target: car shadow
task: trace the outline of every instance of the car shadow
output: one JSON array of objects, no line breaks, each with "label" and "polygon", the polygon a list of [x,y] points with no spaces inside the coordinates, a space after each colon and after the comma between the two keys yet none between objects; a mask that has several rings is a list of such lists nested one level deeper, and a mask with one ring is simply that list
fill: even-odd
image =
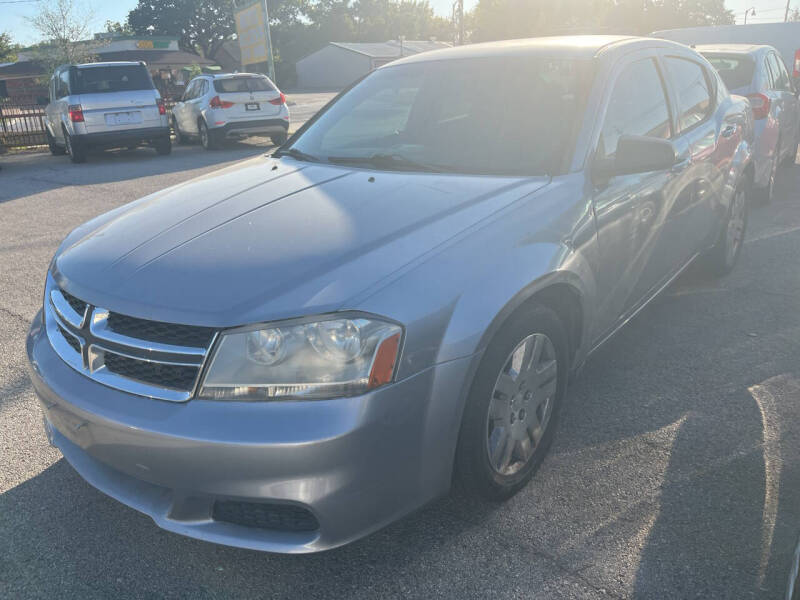
[{"label": "car shadow", "polygon": [[205,168],[217,164],[221,167],[230,163],[270,152],[275,148],[270,142],[259,139],[242,142],[233,142],[226,144],[218,150],[207,151],[197,144],[179,145],[173,142],[173,153],[167,156],[159,156],[152,148],[142,147],[131,150],[125,149],[90,152],[86,163],[72,164],[68,156],[54,156],[42,152],[7,155],[0,159],[3,169],[0,173],[0,203],[68,186],[93,185],[125,181],[140,178]]}]

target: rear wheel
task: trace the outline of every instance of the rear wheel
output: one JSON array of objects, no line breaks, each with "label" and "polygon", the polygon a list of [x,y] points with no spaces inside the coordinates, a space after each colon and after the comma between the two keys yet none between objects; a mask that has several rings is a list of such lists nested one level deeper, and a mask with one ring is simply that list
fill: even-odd
[{"label": "rear wheel", "polygon": [[202,146],[207,150],[212,150],[218,148],[216,137],[212,131],[210,131],[205,121],[201,119],[198,123],[199,135]]},{"label": "rear wheel", "polygon": [[277,146],[283,145],[286,141],[288,136],[286,132],[270,136],[272,143]]},{"label": "rear wheel", "polygon": [[165,137],[158,140],[154,143],[154,147],[156,151],[159,155],[169,155],[171,152],[172,146],[170,137]]},{"label": "rear wheel", "polygon": [[562,323],[552,310],[543,306],[532,304],[520,309],[503,325],[486,350],[470,390],[460,432],[455,467],[457,478],[467,492],[494,500],[503,500],[512,496],[528,483],[540,465],[554,438],[560,406],[566,389],[568,368],[567,337]]},{"label": "rear wheel", "polygon": [[70,134],[64,130],[66,151],[70,156],[71,163],[82,163],[86,161],[86,149],[79,144],[75,143]]},{"label": "rear wheel", "polygon": [[176,118],[173,115],[172,120],[172,127],[177,143],[182,145],[188,143],[188,140],[185,135],[181,132]]},{"label": "rear wheel", "polygon": [[759,188],[755,190],[755,196],[758,201],[763,204],[768,204],[772,202],[779,163],[779,158],[776,150],[776,154],[773,159],[770,170],[769,178],[766,186]]}]

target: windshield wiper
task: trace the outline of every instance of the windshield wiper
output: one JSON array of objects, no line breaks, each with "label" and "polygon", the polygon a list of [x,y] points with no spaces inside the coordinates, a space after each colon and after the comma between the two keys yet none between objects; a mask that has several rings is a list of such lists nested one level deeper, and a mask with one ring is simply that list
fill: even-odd
[{"label": "windshield wiper", "polygon": [[321,162],[320,158],[304,152],[300,150],[291,147],[287,149],[279,149],[272,154],[273,157],[278,158],[286,155],[301,161],[314,162]]},{"label": "windshield wiper", "polygon": [[388,154],[378,153],[368,157],[331,156],[327,160],[332,163],[356,165],[363,164],[381,169],[411,171],[438,172],[445,172],[446,169],[435,165],[419,163],[396,154]]}]

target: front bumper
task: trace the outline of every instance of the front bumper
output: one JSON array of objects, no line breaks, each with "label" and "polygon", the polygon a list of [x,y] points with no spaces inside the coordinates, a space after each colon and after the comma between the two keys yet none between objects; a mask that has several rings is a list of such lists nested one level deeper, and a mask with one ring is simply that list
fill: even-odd
[{"label": "front bumper", "polygon": [[[94,487],[153,518],[160,527],[184,535],[222,544],[276,552],[297,553],[320,551],[342,545],[374,531],[448,491],[467,375],[474,356],[431,367],[405,380],[358,397],[321,401],[247,403],[199,401],[176,403],[148,399],[104,387],[75,372],[54,353],[44,330],[40,313],[34,321],[27,342],[32,382],[42,403],[48,434],[69,462]],[[245,526],[214,520],[214,503],[229,500],[293,505],[310,511],[320,526],[312,531],[283,531]]]},{"label": "front bumper", "polygon": [[151,143],[163,139],[170,139],[171,131],[169,126],[162,127],[152,127],[136,129],[121,130],[117,130],[73,135],[73,144],[77,144],[87,148],[108,148],[146,142]]}]

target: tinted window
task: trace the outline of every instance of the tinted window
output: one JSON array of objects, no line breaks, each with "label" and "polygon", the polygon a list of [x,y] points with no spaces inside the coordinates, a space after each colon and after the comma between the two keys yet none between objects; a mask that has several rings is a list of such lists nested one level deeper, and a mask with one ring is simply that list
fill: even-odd
[{"label": "tinted window", "polygon": [[668,139],[671,135],[669,111],[663,86],[658,70],[653,60],[647,59],[635,63],[626,68],[615,83],[610,99],[601,135],[599,152],[601,156],[613,157],[616,152],[618,140],[623,135],[630,135],[654,137]]},{"label": "tinted window", "polygon": [[749,56],[745,55],[705,55],[709,61],[717,71],[724,82],[728,89],[732,90],[750,86],[754,77],[756,64],[754,60]]},{"label": "tinted window", "polygon": [[60,98],[69,95],[69,71],[66,70],[61,72],[59,78],[57,82],[57,97]]},{"label": "tinted window", "polygon": [[74,93],[78,94],[91,93],[103,93],[142,90],[149,90],[154,88],[152,81],[149,74],[144,66],[126,66],[93,67],[74,69]]},{"label": "tinted window", "polygon": [[215,91],[219,93],[248,92],[267,91],[275,91],[275,89],[267,78],[263,77],[233,77],[235,78],[215,79],[213,83]]},{"label": "tinted window", "polygon": [[775,77],[775,89],[780,90],[787,91],[791,90],[789,75],[784,65],[782,60],[777,57],[773,52],[768,55],[768,60]]},{"label": "tinted window", "polygon": [[537,175],[562,171],[574,144],[574,130],[583,121],[586,93],[592,78],[591,61],[551,59],[536,57],[506,57],[422,62],[385,67],[375,71],[345,94],[316,120],[291,146],[324,161],[373,166],[379,161],[381,169],[422,170],[499,175]]},{"label": "tinted window", "polygon": [[197,93],[200,80],[195,79],[190,82],[187,87],[183,99],[186,100],[190,100],[197,97]]},{"label": "tinted window", "polygon": [[690,60],[673,57],[666,57],[665,62],[677,94],[678,108],[678,123],[681,130],[687,129],[704,120],[711,110],[711,94],[709,88],[709,82],[701,65]]}]

